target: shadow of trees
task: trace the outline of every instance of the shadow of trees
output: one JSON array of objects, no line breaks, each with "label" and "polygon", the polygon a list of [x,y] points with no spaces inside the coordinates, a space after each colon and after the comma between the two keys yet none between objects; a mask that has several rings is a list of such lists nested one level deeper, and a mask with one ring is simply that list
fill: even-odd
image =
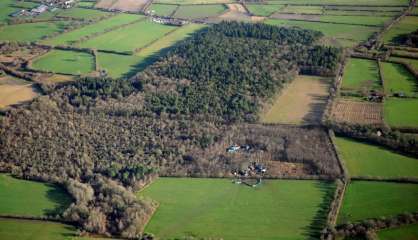
[{"label": "shadow of trees", "polygon": [[52,184],[47,184],[49,188],[49,189],[46,193],[46,195],[47,199],[51,201],[55,206],[55,208],[49,209],[45,209],[44,211],[44,215],[53,217],[64,212],[72,202],[71,198],[64,188],[61,186],[56,185]]}]

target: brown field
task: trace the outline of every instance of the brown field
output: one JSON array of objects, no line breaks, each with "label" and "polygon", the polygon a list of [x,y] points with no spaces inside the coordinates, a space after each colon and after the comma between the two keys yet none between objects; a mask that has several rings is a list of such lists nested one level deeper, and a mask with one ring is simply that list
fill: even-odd
[{"label": "brown field", "polygon": [[135,12],[142,10],[147,4],[149,0],[100,0],[95,6],[96,8],[100,8],[112,10],[117,10]]},{"label": "brown field", "polygon": [[38,81],[43,83],[44,84],[51,84],[64,83],[74,81],[74,76],[57,74],[42,74],[42,76],[40,76]]},{"label": "brown field", "polygon": [[244,13],[248,13],[242,4],[239,4],[236,3],[232,4],[227,4],[229,11],[239,12]]},{"label": "brown field", "polygon": [[35,91],[32,84],[28,82],[18,79],[7,76],[0,78],[0,109],[3,109],[15,104],[18,104],[25,101],[28,101],[34,98],[38,95]]},{"label": "brown field", "polygon": [[334,103],[332,110],[331,118],[338,122],[345,122],[363,124],[383,124],[383,109],[381,103],[376,103],[355,101],[345,100],[339,100]]},{"label": "brown field", "polygon": [[275,123],[298,124],[320,124],[324,110],[326,106],[326,101],[329,94],[329,85],[330,79],[311,76],[298,76],[276,99],[273,104],[261,117],[261,121],[265,123]]}]

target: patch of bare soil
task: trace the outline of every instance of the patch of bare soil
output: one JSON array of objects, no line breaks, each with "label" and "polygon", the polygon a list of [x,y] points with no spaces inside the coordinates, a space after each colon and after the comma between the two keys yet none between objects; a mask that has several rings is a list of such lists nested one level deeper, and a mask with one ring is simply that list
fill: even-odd
[{"label": "patch of bare soil", "polygon": [[150,0],[100,0],[94,7],[101,8],[112,10],[116,10],[133,12],[137,12],[143,10],[143,9],[147,4]]},{"label": "patch of bare soil", "polygon": [[232,4],[227,4],[227,6],[229,10],[229,11],[238,12],[249,14],[248,13],[246,9],[242,4],[234,3]]},{"label": "patch of bare soil", "polygon": [[230,21],[249,22],[260,22],[264,20],[265,18],[266,17],[252,16],[251,16],[247,13],[240,12],[236,11],[227,11],[227,12],[217,17],[208,19],[208,22],[215,23],[223,21]]},{"label": "patch of bare soil", "polygon": [[38,95],[33,87],[33,85],[22,80],[12,78],[8,77],[0,77],[0,109],[6,108],[12,105],[21,103],[22,102],[28,101],[34,98]]},{"label": "patch of bare soil", "polygon": [[343,100],[339,100],[334,103],[332,110],[332,114],[331,115],[332,119],[338,122],[344,122],[360,124],[372,124],[372,125],[376,124],[378,125],[383,124],[383,108],[381,103],[363,102],[357,101]]},{"label": "patch of bare soil", "polygon": [[298,14],[291,14],[279,13],[275,13],[270,16],[272,18],[280,19],[293,20],[300,20],[315,21],[319,21],[320,19],[320,15],[316,15]]}]

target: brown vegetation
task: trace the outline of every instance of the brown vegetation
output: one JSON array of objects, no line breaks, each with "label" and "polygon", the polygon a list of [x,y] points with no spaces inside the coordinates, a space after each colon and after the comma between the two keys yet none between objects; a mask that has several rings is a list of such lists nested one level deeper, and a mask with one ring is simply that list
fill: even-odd
[{"label": "brown vegetation", "polygon": [[116,10],[132,12],[138,12],[142,10],[146,6],[147,6],[149,0],[101,0],[94,6],[97,8],[101,8],[111,10]]},{"label": "brown vegetation", "polygon": [[368,124],[379,125],[383,124],[383,108],[381,103],[377,103],[356,101],[344,100],[341,99],[336,101],[333,105],[331,117],[334,120],[338,122],[345,122],[357,124]]}]

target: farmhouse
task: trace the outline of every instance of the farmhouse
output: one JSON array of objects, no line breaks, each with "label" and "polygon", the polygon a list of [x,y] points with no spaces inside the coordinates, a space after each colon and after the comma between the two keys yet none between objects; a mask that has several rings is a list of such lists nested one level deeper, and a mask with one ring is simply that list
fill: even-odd
[{"label": "farmhouse", "polygon": [[152,21],[156,23],[168,25],[177,26],[182,26],[188,23],[188,21],[184,20],[177,19],[171,18],[156,17],[152,17]]},{"label": "farmhouse", "polygon": [[43,5],[39,5],[38,7],[32,9],[31,12],[35,14],[40,14],[48,10],[48,6],[41,4]]}]

